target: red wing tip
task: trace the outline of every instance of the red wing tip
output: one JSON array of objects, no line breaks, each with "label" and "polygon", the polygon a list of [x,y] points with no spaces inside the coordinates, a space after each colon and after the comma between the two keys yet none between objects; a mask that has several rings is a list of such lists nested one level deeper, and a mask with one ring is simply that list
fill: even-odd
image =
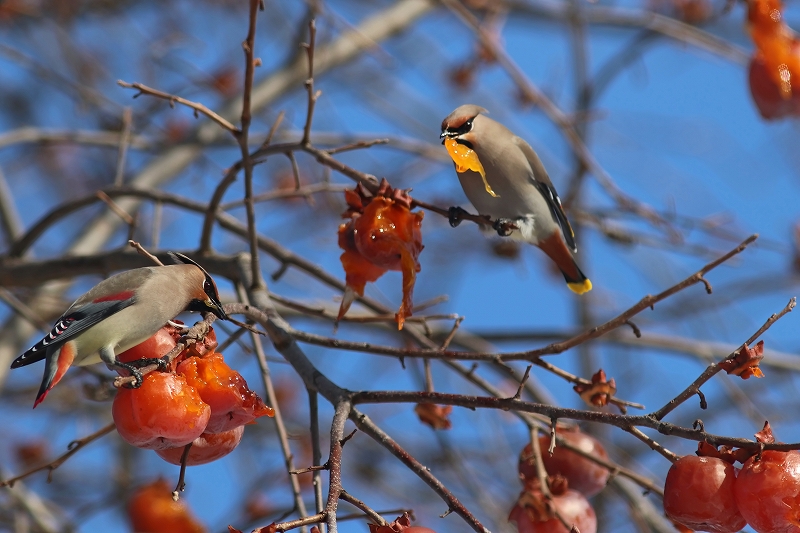
[{"label": "red wing tip", "polygon": [[49,388],[37,397],[33,406],[33,410],[34,409],[42,402],[43,402],[47,395],[49,391]]}]

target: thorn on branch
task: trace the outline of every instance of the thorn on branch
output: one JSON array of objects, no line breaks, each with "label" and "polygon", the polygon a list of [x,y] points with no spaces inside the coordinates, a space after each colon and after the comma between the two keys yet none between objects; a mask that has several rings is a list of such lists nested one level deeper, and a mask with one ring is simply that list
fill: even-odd
[{"label": "thorn on branch", "polygon": [[625,323],[626,324],[631,327],[632,330],[636,338],[641,338],[641,331],[636,324],[629,320],[626,320]]},{"label": "thorn on branch", "polygon": [[700,400],[700,408],[705,411],[708,407],[708,405],[705,397],[701,390],[697,389],[697,395],[699,396]]},{"label": "thorn on branch", "polygon": [[272,274],[271,277],[273,281],[277,281],[285,274],[288,269],[288,263],[283,263],[279,268],[279,269]]},{"label": "thorn on branch", "polygon": [[704,425],[703,421],[700,419],[698,419],[693,422],[692,428],[696,430],[701,433],[705,433]]},{"label": "thorn on branch", "polygon": [[340,446],[342,447],[357,433],[358,429],[357,428],[352,430],[349,434],[340,440]]},{"label": "thorn on branch", "polygon": [[701,274],[699,277],[699,281],[700,281],[704,284],[707,294],[712,294],[713,290],[711,285]]}]

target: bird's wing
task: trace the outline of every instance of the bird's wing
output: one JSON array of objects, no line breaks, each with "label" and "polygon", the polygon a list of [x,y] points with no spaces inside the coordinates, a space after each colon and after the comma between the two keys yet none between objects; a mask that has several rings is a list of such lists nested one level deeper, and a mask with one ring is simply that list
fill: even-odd
[{"label": "bird's wing", "polygon": [[574,232],[563,209],[560,199],[541,161],[536,153],[530,145],[519,137],[514,136],[513,141],[522,151],[529,163],[533,172],[533,183],[544,197],[554,218],[558,223],[561,229],[566,243],[573,252],[577,252]]},{"label": "bird's wing", "polygon": [[110,316],[135,303],[135,296],[133,292],[119,294],[122,298],[114,299],[102,299],[82,305],[77,308],[73,307],[65,314],[59,318],[51,332],[20,356],[11,363],[11,369],[28,365],[44,359],[48,350],[54,350],[79,334]]}]

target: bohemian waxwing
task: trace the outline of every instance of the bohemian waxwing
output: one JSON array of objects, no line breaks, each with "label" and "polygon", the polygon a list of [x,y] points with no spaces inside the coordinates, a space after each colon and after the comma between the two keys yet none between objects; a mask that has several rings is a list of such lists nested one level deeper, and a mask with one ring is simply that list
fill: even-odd
[{"label": "bohemian waxwing", "polygon": [[[526,142],[501,124],[485,116],[486,109],[475,105],[463,105],[455,110],[443,120],[441,138],[453,158],[460,183],[467,197],[478,212],[496,219],[495,229],[501,234],[536,245],[552,259],[561,271],[570,289],[578,295],[590,291],[593,285],[576,264],[573,255],[577,250],[573,231],[562,208],[561,202],[538,155]],[[451,208],[451,225],[458,225],[460,208]],[[511,223],[517,228],[508,228]]]},{"label": "bohemian waxwing", "polygon": [[44,376],[33,408],[43,401],[47,394],[59,381],[71,365],[88,365],[103,361],[111,368],[124,368],[137,378],[137,387],[143,380],[137,368],[117,360],[116,355],[148,339],[170,320],[184,311],[210,312],[224,320],[229,319],[220,304],[216,286],[210,275],[199,265],[182,254],[172,254],[181,264],[140,268],[117,274],[101,282],[75,301],[57,321],[52,331],[12,363],[11,368],[17,368],[45,359]]}]

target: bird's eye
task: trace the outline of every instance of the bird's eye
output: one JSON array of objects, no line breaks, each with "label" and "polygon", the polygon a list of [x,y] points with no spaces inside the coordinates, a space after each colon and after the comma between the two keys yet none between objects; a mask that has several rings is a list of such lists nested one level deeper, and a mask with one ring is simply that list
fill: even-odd
[{"label": "bird's eye", "polygon": [[206,279],[204,282],[203,288],[204,292],[208,292],[207,293],[213,290],[213,286],[210,280]]},{"label": "bird's eye", "polygon": [[455,129],[454,133],[458,135],[462,135],[471,131],[473,124],[473,122],[474,118],[466,121],[460,126],[456,128]]}]

